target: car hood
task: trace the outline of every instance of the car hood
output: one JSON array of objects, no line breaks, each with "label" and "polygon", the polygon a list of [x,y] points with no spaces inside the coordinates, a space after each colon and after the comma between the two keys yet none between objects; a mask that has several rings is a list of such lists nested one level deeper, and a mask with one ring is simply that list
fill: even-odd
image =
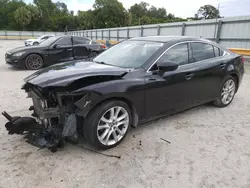
[{"label": "car hood", "polygon": [[25,46],[21,47],[18,47],[11,50],[7,51],[8,54],[11,54],[23,51],[32,50],[41,48],[41,46]]},{"label": "car hood", "polygon": [[58,87],[62,87],[66,86],[79,79],[87,77],[98,76],[121,76],[127,73],[128,71],[127,69],[98,63],[85,61],[71,61],[73,62],[62,63],[47,67],[38,71],[24,79],[24,81],[33,85],[36,85],[43,88],[45,87],[49,87],[53,86]]},{"label": "car hood", "polygon": [[33,42],[38,40],[36,39],[30,39],[26,40],[26,42]]}]

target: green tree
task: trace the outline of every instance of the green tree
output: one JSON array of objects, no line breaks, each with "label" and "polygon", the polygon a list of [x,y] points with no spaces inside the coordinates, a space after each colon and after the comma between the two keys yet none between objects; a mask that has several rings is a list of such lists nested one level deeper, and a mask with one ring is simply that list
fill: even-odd
[{"label": "green tree", "polygon": [[78,25],[79,29],[83,30],[86,29],[86,30],[89,29],[95,28],[95,22],[94,15],[92,10],[87,10],[89,11],[78,11]]},{"label": "green tree", "polygon": [[220,17],[220,13],[218,9],[211,5],[203,5],[205,6],[201,6],[197,12],[197,14],[195,14],[195,18],[198,19],[212,19]]},{"label": "green tree", "polygon": [[[140,2],[138,5],[137,3],[130,7],[129,11],[132,15],[133,19],[133,22],[138,23],[138,25],[141,25],[141,21],[142,17],[147,15],[148,11],[147,6],[148,8],[149,4],[145,2]],[[138,21],[138,22],[136,21],[137,19]]]},{"label": "green tree", "polygon": [[23,30],[24,30],[25,26],[27,25],[31,22],[32,16],[31,12],[30,11],[26,6],[21,6],[23,7],[20,7],[16,10],[14,15],[16,23],[20,25]]},{"label": "green tree", "polygon": [[0,29],[14,29],[18,30],[19,29],[15,21],[14,14],[17,9],[22,6],[25,6],[25,3],[23,1],[19,0],[0,0]]},{"label": "green tree", "polygon": [[153,6],[152,5],[148,11],[147,10],[147,14],[149,17],[160,18],[165,18],[167,17],[167,13],[165,8],[161,8],[157,9],[157,8]]},{"label": "green tree", "polygon": [[94,10],[93,9],[93,14],[95,22],[95,28],[99,28],[118,27],[125,26],[129,23],[127,23],[128,19],[128,14],[126,10],[120,2],[116,0],[96,0],[93,6]]},{"label": "green tree", "polygon": [[163,23],[177,21],[184,21],[184,19],[178,18],[172,14],[167,12],[165,8],[157,8],[153,6],[149,7],[149,4],[145,2],[140,2],[139,4],[135,4],[127,11],[118,0],[96,0],[92,10],[84,11],[78,11],[76,16],[73,11],[68,9],[67,5],[59,0],[60,1],[54,3],[54,0],[34,0],[32,4],[26,4],[21,0],[0,0],[0,29],[18,30],[19,29],[33,30],[54,31],[65,31],[65,27],[67,30],[88,29],[118,27],[132,25],[150,24]]}]

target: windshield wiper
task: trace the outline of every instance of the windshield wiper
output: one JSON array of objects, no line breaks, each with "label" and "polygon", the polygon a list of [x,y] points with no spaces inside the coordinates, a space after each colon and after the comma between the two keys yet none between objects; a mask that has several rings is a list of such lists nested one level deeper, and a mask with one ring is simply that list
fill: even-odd
[{"label": "windshield wiper", "polygon": [[103,61],[99,62],[100,61],[94,61],[95,63],[102,64],[108,64],[104,62]]},{"label": "windshield wiper", "polygon": [[99,64],[109,65],[114,67],[118,67],[118,66],[104,62],[105,61],[92,61]]}]

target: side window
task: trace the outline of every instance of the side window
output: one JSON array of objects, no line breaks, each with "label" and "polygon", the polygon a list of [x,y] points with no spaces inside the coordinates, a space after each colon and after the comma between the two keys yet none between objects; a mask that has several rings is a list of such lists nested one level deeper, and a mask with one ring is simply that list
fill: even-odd
[{"label": "side window", "polygon": [[51,37],[49,36],[47,36],[43,38],[45,40]]},{"label": "side window", "polygon": [[91,39],[80,37],[73,37],[73,44],[89,44],[90,40]]},{"label": "side window", "polygon": [[192,44],[191,42],[191,45],[193,53],[193,61],[195,62],[204,60],[212,58],[214,58],[214,50],[212,45],[204,43],[193,42]]},{"label": "side window", "polygon": [[60,45],[61,46],[65,46],[72,45],[71,37],[61,37],[63,38],[59,39],[59,42],[58,40],[56,44]]},{"label": "side window", "polygon": [[220,49],[214,46],[214,51],[215,57],[219,57],[220,55]]},{"label": "side window", "polygon": [[168,61],[172,61],[180,65],[188,64],[189,63],[189,59],[188,44],[186,43],[182,43],[184,44],[179,44],[169,49],[160,59],[161,60]]},{"label": "side window", "polygon": [[220,55],[221,57],[224,53],[224,50],[220,49]]},{"label": "side window", "polygon": [[91,41],[91,44],[99,44],[97,42],[93,41]]}]

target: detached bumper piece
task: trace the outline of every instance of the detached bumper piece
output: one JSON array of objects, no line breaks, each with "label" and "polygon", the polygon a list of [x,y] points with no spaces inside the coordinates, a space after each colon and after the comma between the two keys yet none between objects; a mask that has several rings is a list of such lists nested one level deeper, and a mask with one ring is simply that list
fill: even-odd
[{"label": "detached bumper piece", "polygon": [[9,135],[16,134],[25,135],[25,138],[27,138],[27,142],[31,144],[40,148],[47,148],[52,152],[56,152],[58,148],[63,146],[64,142],[63,136],[62,135],[61,130],[54,128],[46,128],[41,124],[38,123],[34,118],[28,117],[21,117],[17,116],[13,117],[11,116],[6,112],[2,112],[2,114],[9,122],[6,123],[5,126],[8,131]]}]

